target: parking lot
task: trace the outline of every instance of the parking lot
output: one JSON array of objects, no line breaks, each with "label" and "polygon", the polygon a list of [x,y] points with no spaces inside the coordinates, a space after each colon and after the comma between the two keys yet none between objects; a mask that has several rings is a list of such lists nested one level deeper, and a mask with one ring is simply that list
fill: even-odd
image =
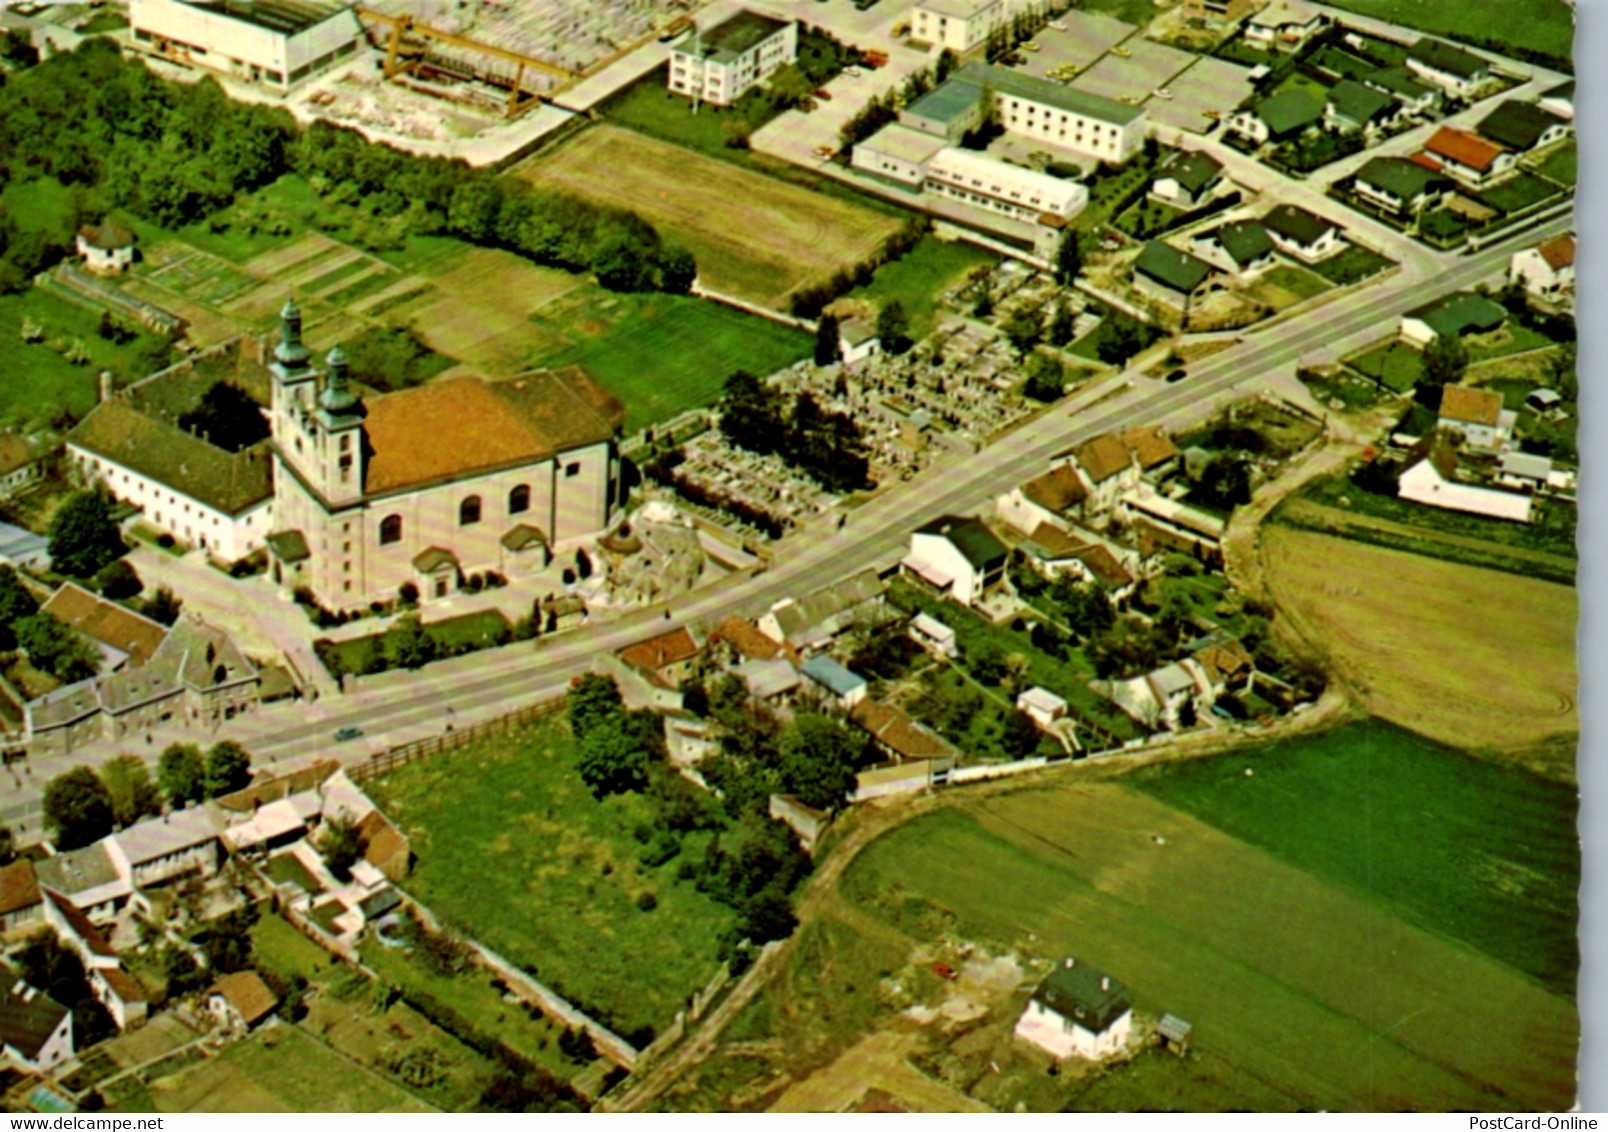
[{"label": "parking lot", "polygon": [[1170,80],[1198,57],[1136,36],[1121,46],[1132,54],[1125,59],[1116,54],[1108,54],[1090,69],[1075,78],[1070,85],[1075,89],[1117,100],[1128,98],[1142,100],[1156,90],[1167,86]]},{"label": "parking lot", "polygon": [[1215,124],[1215,119],[1207,116],[1207,111],[1216,111],[1225,117],[1253,92],[1248,68],[1216,58],[1197,57],[1195,64],[1169,81],[1168,88],[1173,97],[1170,101],[1152,97],[1145,105],[1151,119],[1160,125],[1196,133],[1205,133]]},{"label": "parking lot", "polygon": [[1034,39],[1041,49],[1037,52],[1023,52],[1027,61],[1016,69],[1043,78],[1049,71],[1069,64],[1085,70],[1112,48],[1137,33],[1137,27],[1107,16],[1070,10],[1056,18],[1056,23],[1064,24],[1064,31],[1049,26],[1041,30]]}]

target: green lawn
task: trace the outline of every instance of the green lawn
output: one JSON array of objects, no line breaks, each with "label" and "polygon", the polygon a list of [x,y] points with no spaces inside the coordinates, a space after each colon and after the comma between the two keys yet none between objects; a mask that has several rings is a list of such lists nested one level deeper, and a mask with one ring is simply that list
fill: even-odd
[{"label": "green lawn", "polygon": [[1313,102],[1321,108],[1327,100],[1329,88],[1317,80],[1299,71],[1292,71],[1268,96],[1272,97],[1293,90],[1299,90],[1309,95]]},{"label": "green lawn", "polygon": [[286,979],[297,974],[310,981],[330,970],[334,957],[269,909],[264,908],[251,932],[254,949],[253,963],[258,967]]},{"label": "green lawn", "polygon": [[[293,1112],[420,1112],[425,1107],[401,1087],[330,1052],[324,1045],[294,1027],[281,1026],[262,1031],[245,1041],[231,1045],[215,1058],[200,1064],[175,1083],[181,1093],[195,1092],[192,1078],[256,1085],[256,1095],[246,1094],[253,1102],[260,1096],[269,1096]],[[213,1089],[202,1087],[197,1098],[205,1109],[230,1110],[229,1102],[222,1096],[213,1095]]]},{"label": "green lawn", "polygon": [[938,298],[947,290],[962,281],[976,267],[998,263],[999,257],[989,251],[961,241],[943,241],[929,234],[903,257],[878,269],[870,285],[853,290],[848,297],[869,300],[880,305],[892,300],[900,301],[910,321],[912,339],[921,340],[932,328]]},{"label": "green lawn", "polygon": [[[289,174],[207,219],[176,230],[171,235],[198,249],[234,263],[244,263],[262,254],[282,247],[314,226],[326,207],[309,184],[297,174]],[[147,225],[136,229],[144,239],[163,230]]]},{"label": "green lawn", "polygon": [[[434,640],[444,656],[494,646],[504,639],[509,627],[507,619],[497,610],[486,610],[425,624],[426,634]],[[377,652],[384,654],[384,639],[388,631],[336,642],[318,642],[316,649],[327,664],[333,658],[342,672],[364,673],[370,656]]]},{"label": "green lawn", "polygon": [[1572,187],[1576,184],[1578,169],[1578,152],[1576,142],[1571,140],[1553,150],[1534,170],[1542,176],[1559,184]]},{"label": "green lawn", "polygon": [[1477,194],[1484,203],[1504,213],[1517,212],[1561,195],[1559,187],[1549,181],[1528,173],[1521,172],[1498,184]]},{"label": "green lawn", "polygon": [[1350,243],[1344,250],[1318,263],[1310,265],[1309,269],[1338,286],[1346,286],[1386,270],[1394,265],[1394,261],[1370,250]]},{"label": "green lawn", "polygon": [[1402,343],[1393,340],[1379,345],[1348,361],[1351,367],[1365,376],[1381,382],[1387,387],[1397,392],[1409,392],[1423,375],[1422,356],[1420,352]]},{"label": "green lawn", "polygon": [[1296,300],[1300,301],[1317,296],[1330,289],[1329,283],[1305,269],[1286,264],[1279,264],[1262,277],[1262,282],[1296,296]]},{"label": "green lawn", "polygon": [[48,230],[67,223],[71,220],[74,210],[71,190],[52,177],[23,182],[15,181],[8,183],[0,194],[0,205],[23,230]]},{"label": "green lawn", "polygon": [[1478,362],[1553,346],[1558,344],[1542,333],[1510,318],[1504,327],[1491,335],[1468,340],[1469,362]]},{"label": "green lawn", "polygon": [[[678,858],[654,869],[640,865],[634,826],[654,820],[652,803],[636,794],[595,801],[571,765],[573,739],[556,719],[505,738],[482,742],[448,755],[416,762],[366,784],[378,803],[409,834],[418,863],[408,889],[432,909],[621,1033],[665,1027],[690,992],[704,985],[717,969],[717,937],[734,915],[677,877]],[[636,901],[647,890],[659,901],[653,911],[639,911]],[[683,854],[703,852],[686,843]]]},{"label": "green lawn", "polygon": [[768,119],[754,115],[751,102],[731,107],[720,107],[704,102],[694,114],[692,100],[667,90],[667,63],[606,100],[595,109],[607,121],[720,158],[736,158],[740,151],[725,145],[733,130],[752,132]]},{"label": "green lawn", "polygon": [[84,36],[96,35],[120,30],[129,26],[127,17],[115,12],[103,10],[93,15],[76,29],[79,35]]},{"label": "green lawn", "polygon": [[1430,930],[1461,940],[1564,993],[1573,993],[1578,962],[1576,926],[1580,857],[1575,827],[1577,800],[1574,789],[1468,756],[1381,721],[1372,721],[1217,759],[1185,760],[1141,768],[1126,781],[1168,803],[1320,877],[1345,885]]},{"label": "green lawn", "polygon": [[1464,0],[1456,5],[1417,0],[1336,0],[1336,7],[1366,16],[1397,23],[1431,33],[1461,40],[1499,52],[1510,46],[1544,54],[1557,69],[1572,70],[1573,21],[1571,7],[1563,0]]},{"label": "green lawn", "polygon": [[727,377],[740,368],[762,377],[810,355],[814,337],[804,331],[710,301],[662,294],[614,294],[590,288],[544,308],[532,317],[558,345],[530,359],[532,366],[560,367],[579,364],[627,406],[626,433],[716,401]]}]

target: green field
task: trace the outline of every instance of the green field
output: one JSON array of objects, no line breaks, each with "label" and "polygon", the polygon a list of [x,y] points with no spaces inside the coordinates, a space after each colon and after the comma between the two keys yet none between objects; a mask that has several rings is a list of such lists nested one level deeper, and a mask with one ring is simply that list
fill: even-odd
[{"label": "green field", "polygon": [[1324,260],[1309,266],[1310,270],[1339,286],[1346,286],[1384,271],[1395,265],[1393,260],[1351,243],[1342,251]]},{"label": "green field", "polygon": [[1361,374],[1397,392],[1408,393],[1423,376],[1422,352],[1392,339],[1348,360],[1347,364]]},{"label": "green field", "polygon": [[626,433],[716,401],[726,379],[740,368],[762,377],[808,356],[814,339],[809,333],[709,301],[661,294],[614,294],[590,288],[542,308],[531,320],[547,333],[552,345],[532,358],[531,365],[550,367],[580,365],[627,406]]},{"label": "green field", "polygon": [[333,955],[316,944],[271,910],[264,908],[252,930],[253,962],[258,968],[287,980],[296,974],[310,981],[329,971],[338,962]]},{"label": "green field", "polygon": [[1536,172],[1542,176],[1559,184],[1572,187],[1576,184],[1578,173],[1578,152],[1576,142],[1571,140],[1552,151],[1536,168]]},{"label": "green field", "polygon": [[[634,826],[654,819],[651,801],[637,794],[595,801],[571,766],[571,738],[563,724],[555,721],[398,769],[366,784],[373,796],[410,836],[418,862],[408,890],[433,910],[621,1033],[663,1028],[692,991],[703,986],[717,969],[716,939],[733,915],[677,876],[678,859],[653,869],[640,865]],[[652,911],[639,911],[636,900],[650,890],[659,903]],[[690,836],[684,854],[702,853]]]},{"label": "green field", "polygon": [[1573,788],[1471,757],[1384,722],[1371,721],[1229,757],[1184,761],[1144,768],[1128,778],[1136,787],[1316,876],[1344,885],[1431,931],[1461,940],[1566,994],[1573,994],[1579,957],[1576,939],[1580,854],[1575,824],[1578,801]]},{"label": "green field", "polygon": [[1538,205],[1547,200],[1561,196],[1561,190],[1554,184],[1537,176],[1522,172],[1478,193],[1479,198],[1488,205],[1504,213],[1514,213]]},{"label": "green field", "polygon": [[961,282],[978,266],[997,264],[999,257],[989,251],[961,241],[943,241],[929,234],[901,259],[878,268],[871,284],[852,290],[847,298],[867,300],[879,306],[893,300],[901,303],[910,321],[910,336],[919,341],[930,332],[936,319],[937,302],[944,292]]},{"label": "green field", "polygon": [[1336,7],[1362,15],[1396,23],[1502,52],[1505,46],[1543,54],[1554,68],[1572,71],[1573,12],[1565,0],[1468,0],[1452,5],[1435,0],[1336,0]]}]

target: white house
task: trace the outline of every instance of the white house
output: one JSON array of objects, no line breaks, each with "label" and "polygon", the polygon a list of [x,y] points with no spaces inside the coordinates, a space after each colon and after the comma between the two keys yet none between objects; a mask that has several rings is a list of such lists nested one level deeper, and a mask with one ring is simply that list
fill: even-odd
[{"label": "white house", "polygon": [[1438,111],[1444,99],[1444,92],[1438,87],[1420,82],[1404,67],[1392,67],[1365,73],[1359,79],[1364,85],[1387,94],[1396,100],[1404,114],[1426,116]]},{"label": "white house", "polygon": [[1297,51],[1313,35],[1328,23],[1328,18],[1318,9],[1302,0],[1274,0],[1250,16],[1244,24],[1243,38],[1246,46],[1260,50]]},{"label": "white house", "polygon": [[1083,210],[1088,200],[1088,191],[1081,182],[1063,179],[1005,162],[976,151],[955,147],[944,147],[929,161],[922,187],[923,192],[1024,221],[1034,222],[1045,216],[1069,219]]},{"label": "white house", "polygon": [[671,50],[667,85],[671,91],[719,106],[733,105],[749,90],[797,58],[798,22],[778,20],[744,9],[711,28],[696,30],[692,36],[684,36]]},{"label": "white house", "polygon": [[955,630],[926,613],[918,613],[912,618],[908,628],[908,633],[911,639],[928,651],[942,657],[953,658],[958,652]]},{"label": "white house", "polygon": [[1045,978],[1033,995],[1014,1029],[1014,1035],[1047,1051],[1060,1060],[1074,1055],[1095,1061],[1120,1052],[1132,1029],[1132,1000],[1121,982],[1069,956]]},{"label": "white house", "polygon": [[1281,204],[1270,210],[1262,219],[1262,225],[1274,247],[1279,251],[1303,262],[1310,263],[1318,261],[1341,250],[1346,244],[1340,227],[1317,215],[1295,205]]},{"label": "white house", "polygon": [[1003,580],[1008,555],[1005,547],[988,527],[978,518],[945,515],[923,526],[912,534],[909,554],[900,563],[904,570],[919,577],[940,591],[946,592],[963,605],[972,605],[988,590]]},{"label": "white house", "polygon": [[827,655],[820,654],[808,658],[799,669],[803,674],[826,691],[840,707],[849,710],[865,698],[869,686],[865,679]]},{"label": "white house", "polygon": [[15,1066],[28,1072],[48,1072],[72,1058],[74,1049],[71,1012],[41,992],[19,980],[8,990],[0,991],[0,1049]]},{"label": "white house", "polygon": [[37,881],[41,890],[61,894],[95,923],[107,923],[132,897],[134,890],[129,877],[121,871],[103,839],[89,846],[48,856],[34,863]]},{"label": "white house", "polygon": [[281,94],[354,54],[367,42],[354,5],[298,3],[190,3],[185,0],[130,0],[129,15],[132,48],[171,63],[208,70]]},{"label": "white house", "polygon": [[848,318],[839,323],[838,337],[841,360],[844,365],[854,365],[881,352],[880,339],[873,324],[861,318]]},{"label": "white house", "polygon": [[1152,182],[1150,192],[1154,197],[1187,211],[1196,208],[1210,198],[1223,179],[1223,165],[1203,150],[1177,152],[1162,164]]},{"label": "white house", "polygon": [[132,231],[108,220],[96,225],[85,225],[77,232],[76,249],[88,270],[97,274],[116,274],[127,270],[134,262],[135,236]]},{"label": "white house", "polygon": [[1516,412],[1503,409],[1503,398],[1498,392],[1459,386],[1446,386],[1443,391],[1437,425],[1440,430],[1461,435],[1464,448],[1476,452],[1497,453],[1510,444],[1517,417]]},{"label": "white house", "polygon": [[1257,145],[1269,142],[1281,142],[1297,136],[1324,119],[1324,105],[1299,88],[1289,88],[1230,116],[1227,122],[1227,130]]},{"label": "white house", "polygon": [[1425,439],[1415,450],[1398,479],[1398,498],[1439,508],[1476,514],[1517,522],[1529,522],[1532,500],[1529,495],[1472,486],[1456,481],[1457,458],[1455,449],[1448,438],[1436,433]]},{"label": "white house", "polygon": [[1159,240],[1151,240],[1145,244],[1133,263],[1133,285],[1136,292],[1187,317],[1191,307],[1222,286],[1220,269],[1208,262]]},{"label": "white house", "polygon": [[1417,41],[1410,50],[1405,61],[1407,69],[1415,76],[1439,87],[1449,94],[1459,98],[1467,98],[1491,79],[1490,65],[1479,56],[1441,41],[1425,37]]},{"label": "white house", "polygon": [[1191,249],[1197,257],[1242,282],[1253,279],[1275,265],[1274,246],[1268,233],[1259,222],[1252,220],[1237,220],[1220,225],[1197,235],[1191,240]]},{"label": "white house", "polygon": [[1560,235],[1533,247],[1515,253],[1510,260],[1509,282],[1521,285],[1528,294],[1535,298],[1548,302],[1560,302],[1572,298],[1575,282],[1575,238],[1571,235]]},{"label": "white house", "polygon": [[1555,475],[1552,462],[1549,458],[1513,451],[1501,453],[1498,462],[1498,470],[1492,482],[1503,487],[1535,493],[1550,487]]},{"label": "white house", "polygon": [[1018,710],[1028,715],[1042,729],[1047,731],[1054,729],[1057,723],[1066,717],[1068,706],[1065,699],[1040,686],[1035,686],[1018,694],[1015,703]]}]

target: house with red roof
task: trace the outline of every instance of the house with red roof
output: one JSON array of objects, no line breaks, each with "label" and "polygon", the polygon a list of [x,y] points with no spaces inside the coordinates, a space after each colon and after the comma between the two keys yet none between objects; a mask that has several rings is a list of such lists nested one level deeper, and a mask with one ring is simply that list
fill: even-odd
[{"label": "house with red roof", "polygon": [[1514,253],[1510,261],[1509,282],[1522,286],[1528,295],[1544,303],[1572,305],[1575,282],[1575,238],[1571,233],[1548,239],[1537,246]]},{"label": "house with red roof", "polygon": [[1513,171],[1516,158],[1513,152],[1472,132],[1441,126],[1425,145],[1423,155],[1437,168],[1472,188],[1484,187]]}]

